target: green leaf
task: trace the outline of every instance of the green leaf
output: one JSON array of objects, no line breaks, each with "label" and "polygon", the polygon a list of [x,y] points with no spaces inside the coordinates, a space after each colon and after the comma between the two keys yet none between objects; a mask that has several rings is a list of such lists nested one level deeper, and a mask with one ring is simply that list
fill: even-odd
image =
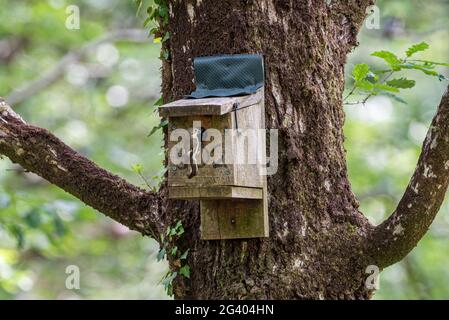
[{"label": "green leaf", "polygon": [[168,32],[167,31],[162,39],[162,43],[163,43],[170,39],[170,33]]},{"label": "green leaf", "polygon": [[163,50],[161,53],[161,58],[164,60],[169,60],[170,58],[170,52],[167,50]]},{"label": "green leaf", "polygon": [[160,129],[161,129],[166,126],[168,125],[168,121],[167,119],[163,119],[158,126],[153,127],[151,131],[148,135],[147,137],[150,137],[156,132]]},{"label": "green leaf", "polygon": [[375,83],[377,84],[374,84],[374,88],[378,90],[379,91],[385,91],[389,92],[398,93],[400,92],[398,88],[393,87],[386,84],[379,83]]},{"label": "green leaf", "polygon": [[186,265],[181,268],[180,267],[179,273],[185,277],[188,278],[190,278],[190,269],[189,265]]},{"label": "green leaf", "polygon": [[157,256],[157,260],[158,262],[164,259],[164,258],[166,254],[166,250],[165,248],[161,248],[158,253]]},{"label": "green leaf", "polygon": [[190,249],[188,249],[181,255],[182,256],[178,259],[183,260],[187,259],[189,252]]},{"label": "green leaf", "polygon": [[154,104],[154,106],[161,106],[163,103],[163,97],[160,97]]},{"label": "green leaf", "polygon": [[356,82],[355,87],[365,91],[370,92],[374,89],[374,84],[371,82],[367,80],[361,80],[363,81]]},{"label": "green leaf", "polygon": [[58,214],[55,214],[54,219],[53,217],[53,222],[55,229],[56,234],[59,238],[60,237],[64,236],[67,232],[66,226],[64,224],[61,218],[60,218]]},{"label": "green leaf", "polygon": [[410,47],[406,52],[407,57],[410,57],[416,53],[419,52],[427,50],[429,47],[429,46],[426,42],[423,42],[416,44]]},{"label": "green leaf", "polygon": [[436,71],[432,70],[427,67],[419,65],[414,65],[416,64],[412,65],[410,69],[413,69],[418,70],[426,74],[427,75],[438,77],[441,75]]},{"label": "green leaf", "polygon": [[174,272],[168,272],[167,274],[162,281],[162,283],[165,287],[167,289],[169,285],[171,285],[173,281],[176,277],[178,273],[176,271]]},{"label": "green leaf", "polygon": [[41,218],[40,214],[38,210],[33,209],[26,214],[24,219],[28,226],[32,228],[37,228],[41,223]]},{"label": "green leaf", "polygon": [[376,70],[372,72],[377,75],[382,75],[393,71],[394,70],[388,69],[384,70]]},{"label": "green leaf", "polygon": [[400,60],[394,53],[387,51],[379,51],[372,53],[372,56],[380,58],[386,61],[389,65],[393,67],[393,71],[401,62]]},{"label": "green leaf", "polygon": [[366,64],[356,64],[354,68],[352,74],[355,81],[358,82],[364,80],[367,76],[370,71],[370,69],[368,65]]},{"label": "green leaf", "polygon": [[416,85],[416,81],[415,80],[411,80],[404,78],[400,78],[398,79],[394,79],[387,82],[387,84],[388,86],[397,88],[402,89],[407,89],[412,88]]},{"label": "green leaf", "polygon": [[181,236],[185,231],[183,227],[184,226],[181,226],[176,230],[176,234],[177,236]]},{"label": "green leaf", "polygon": [[177,246],[176,246],[172,248],[171,252],[172,256],[175,256],[177,252],[178,248]]},{"label": "green leaf", "polygon": [[9,230],[14,237],[16,238],[17,244],[18,249],[22,249],[24,248],[25,240],[25,235],[22,228],[18,225],[13,225],[9,227]]},{"label": "green leaf", "polygon": [[140,164],[135,164],[133,165],[132,166],[132,170],[136,173],[140,175],[141,173],[142,175],[143,166]]}]

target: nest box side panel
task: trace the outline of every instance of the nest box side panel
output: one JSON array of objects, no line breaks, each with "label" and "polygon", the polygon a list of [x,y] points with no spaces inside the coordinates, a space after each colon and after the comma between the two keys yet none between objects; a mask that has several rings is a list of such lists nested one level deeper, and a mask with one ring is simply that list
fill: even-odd
[{"label": "nest box side panel", "polygon": [[[232,148],[235,161],[234,168],[234,178],[236,185],[242,186],[262,188],[267,177],[262,175],[260,169],[261,163],[265,163],[266,155],[265,144],[266,136],[264,132],[260,130],[265,128],[263,100],[259,103],[233,112],[232,119],[232,126],[239,129],[233,136]],[[236,111],[237,115],[234,114]]]}]

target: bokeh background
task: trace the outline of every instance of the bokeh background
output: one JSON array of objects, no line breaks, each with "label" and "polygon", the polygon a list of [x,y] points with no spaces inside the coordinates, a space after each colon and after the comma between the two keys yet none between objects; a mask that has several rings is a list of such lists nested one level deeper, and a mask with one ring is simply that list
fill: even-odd
[{"label": "bokeh background", "polygon": [[[131,168],[136,164],[142,164],[145,176],[156,186],[162,172],[161,133],[147,134],[160,122],[153,105],[160,97],[160,44],[155,42],[142,27],[146,12],[137,13],[133,0],[0,0],[0,95],[9,99],[20,114],[29,122],[49,129],[66,142],[102,166],[141,186],[143,182]],[[167,270],[167,263],[156,261],[158,247],[155,241],[144,238],[94,211],[64,192],[16,166],[6,158],[0,161],[0,299],[168,299],[160,280]],[[417,86],[400,94],[409,104],[402,104],[382,96],[375,97],[364,106],[347,106],[345,133],[351,184],[361,203],[361,210],[375,223],[379,223],[393,211],[414,169],[429,124],[447,84],[412,71],[406,75],[417,81]],[[449,0],[379,0],[380,29],[364,29],[360,37],[360,45],[350,56],[347,69],[349,75],[355,63],[368,63],[374,68],[382,68],[381,60],[369,57],[374,50],[389,50],[401,54],[412,44],[426,40],[432,47],[419,58],[449,63]],[[383,271],[376,299],[449,299],[449,202],[445,203],[429,232],[414,251],[405,260]],[[66,290],[66,268],[69,264],[79,266],[81,273],[81,290]],[[68,5],[78,5],[81,15],[80,30],[68,30],[65,26]],[[449,70],[441,69],[442,73],[449,75]]]}]

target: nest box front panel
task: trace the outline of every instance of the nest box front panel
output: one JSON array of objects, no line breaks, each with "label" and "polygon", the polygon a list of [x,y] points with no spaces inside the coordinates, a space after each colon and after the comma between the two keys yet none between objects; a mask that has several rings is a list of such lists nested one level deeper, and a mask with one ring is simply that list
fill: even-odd
[{"label": "nest box front panel", "polygon": [[[206,135],[208,129],[218,130],[224,138],[225,130],[231,127],[231,119],[228,114],[222,116],[199,116],[173,117],[169,118],[169,137],[176,137],[175,130],[181,129],[188,133],[189,136],[188,149],[184,143],[180,151],[181,146],[179,141],[169,141],[168,145],[171,152],[178,152],[178,156],[182,156],[181,152],[188,152],[183,155],[187,163],[178,164],[174,164],[172,157],[169,157],[168,166],[168,185],[174,187],[192,187],[231,186],[236,184],[233,165],[224,163],[225,152],[223,142],[219,142],[219,145],[215,148],[220,148],[222,156],[222,162],[209,164],[208,158],[202,155],[208,154],[206,147],[212,141],[202,141],[207,139]],[[193,123],[200,124],[198,135],[194,135],[193,129]],[[193,149],[195,146],[193,139],[195,138],[199,139],[195,142],[199,145],[199,149],[195,154]],[[177,144],[180,147],[176,148]]]}]

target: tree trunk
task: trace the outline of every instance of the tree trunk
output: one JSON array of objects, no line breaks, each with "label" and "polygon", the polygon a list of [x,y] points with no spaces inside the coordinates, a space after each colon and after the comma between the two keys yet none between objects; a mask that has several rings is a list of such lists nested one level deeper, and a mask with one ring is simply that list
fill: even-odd
[{"label": "tree trunk", "polygon": [[356,43],[356,34],[369,1],[352,1],[354,6],[362,2],[366,6],[342,13],[346,4],[330,4],[326,1],[297,0],[227,1],[198,0],[194,1],[170,1],[170,19],[167,28],[171,36],[166,48],[170,50],[171,58],[163,65],[163,94],[166,101],[180,98],[194,89],[193,58],[199,56],[239,53],[260,53],[264,54],[266,73],[266,127],[279,130],[279,168],[276,174],[268,178],[270,237],[265,239],[214,241],[199,241],[200,217],[197,202],[171,202],[169,211],[178,213],[188,230],[182,246],[190,248],[189,263],[192,270],[190,279],[176,278],[174,290],[176,298],[211,299],[296,299],[300,298],[327,299],[345,298],[352,299],[368,298],[372,292],[365,287],[366,269],[372,262],[367,252],[366,237],[372,228],[358,209],[358,205],[348,180],[344,146],[342,96],[344,88],[344,68],[347,53]]},{"label": "tree trunk", "polygon": [[[348,180],[344,148],[342,95],[344,87],[344,66],[347,54],[357,43],[356,36],[371,0],[229,0],[225,1],[205,0],[176,1],[171,0],[169,21],[161,30],[170,32],[170,41],[164,41],[163,50],[170,51],[170,59],[163,62],[163,95],[165,101],[180,98],[194,89],[193,57],[229,53],[263,53],[266,66],[266,127],[279,130],[279,172],[268,178],[270,237],[263,239],[200,241],[200,215],[197,201],[168,201],[166,183],[158,193],[142,189],[105,170],[72,149],[48,131],[27,123],[0,96],[0,154],[70,193],[88,205],[134,230],[159,240],[163,247],[175,245],[162,240],[168,226],[181,219],[187,232],[180,238],[175,236],[176,246],[183,252],[189,248],[187,263],[192,269],[190,279],[177,276],[174,282],[175,298],[218,299],[295,299],[299,298],[354,299],[370,298],[372,291],[365,284],[368,277],[367,271],[380,270],[403,259],[425,234],[440,208],[449,184],[449,89],[443,97],[428,132],[414,173],[396,210],[380,225],[372,226],[360,212]],[[168,254],[170,269],[179,271],[181,261]]]}]

